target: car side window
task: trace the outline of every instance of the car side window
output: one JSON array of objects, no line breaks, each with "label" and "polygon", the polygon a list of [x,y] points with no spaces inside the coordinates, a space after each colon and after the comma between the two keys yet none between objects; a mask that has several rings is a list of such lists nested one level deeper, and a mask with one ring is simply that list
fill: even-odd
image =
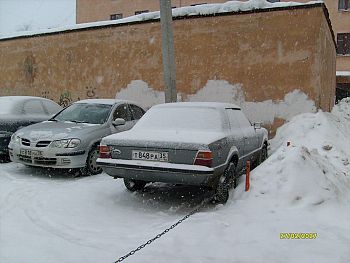
[{"label": "car side window", "polygon": [[235,117],[236,117],[238,122],[241,127],[250,127],[251,125],[250,121],[247,118],[241,110],[236,110],[234,111],[235,113]]},{"label": "car side window", "polygon": [[239,129],[240,127],[240,125],[235,115],[235,112],[238,110],[232,109],[226,109],[226,110],[228,117],[231,129]]},{"label": "car side window", "polygon": [[123,104],[119,106],[118,106],[116,110],[114,112],[113,116],[113,120],[118,119],[116,118],[121,118],[125,120],[126,121],[130,121],[131,119],[128,109],[128,108],[127,104]]},{"label": "car side window", "polygon": [[26,101],[23,106],[23,113],[26,115],[47,115],[45,112],[43,107],[40,101],[38,100],[28,100],[30,101]]},{"label": "car side window", "polygon": [[141,118],[144,114],[145,113],[144,110],[137,106],[132,104],[129,104],[133,119],[133,120],[137,120]]}]

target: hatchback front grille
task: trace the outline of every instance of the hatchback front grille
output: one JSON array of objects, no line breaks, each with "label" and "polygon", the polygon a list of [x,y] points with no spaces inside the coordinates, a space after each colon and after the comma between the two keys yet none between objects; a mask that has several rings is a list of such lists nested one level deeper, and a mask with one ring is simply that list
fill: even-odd
[{"label": "hatchback front grille", "polygon": [[40,157],[37,157],[33,158],[35,164],[42,165],[56,165],[57,161],[57,159],[55,158],[48,158]]},{"label": "hatchback front grille", "polygon": [[39,141],[36,145],[36,147],[46,147],[52,142],[50,141]]},{"label": "hatchback front grille", "polygon": [[21,140],[22,145],[26,146],[30,146],[30,140],[23,138]]}]

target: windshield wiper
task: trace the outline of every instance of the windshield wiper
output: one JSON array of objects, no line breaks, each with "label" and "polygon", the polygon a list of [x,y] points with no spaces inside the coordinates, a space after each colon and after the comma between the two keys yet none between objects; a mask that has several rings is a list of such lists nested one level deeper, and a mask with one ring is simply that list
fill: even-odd
[{"label": "windshield wiper", "polygon": [[48,121],[58,122],[59,121],[53,118],[49,118],[51,119],[48,119]]},{"label": "windshield wiper", "polygon": [[80,123],[88,123],[90,122],[84,121],[83,121],[69,120],[71,121],[69,122]]}]

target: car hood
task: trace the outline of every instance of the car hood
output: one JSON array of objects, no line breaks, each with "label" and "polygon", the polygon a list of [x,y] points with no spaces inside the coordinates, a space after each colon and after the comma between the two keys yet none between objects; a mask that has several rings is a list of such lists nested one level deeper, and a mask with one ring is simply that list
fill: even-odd
[{"label": "car hood", "polygon": [[225,137],[224,132],[208,132],[198,131],[180,130],[176,131],[172,130],[137,130],[131,129],[131,130],[123,132],[117,134],[113,134],[104,138],[102,142],[109,145],[132,146],[159,147],[173,147],[180,148],[187,147],[191,145],[198,147],[199,146],[206,146],[213,142],[214,142]]},{"label": "car hood", "polygon": [[23,137],[32,141],[45,140],[55,140],[71,138],[79,138],[83,135],[91,132],[102,127],[98,124],[72,123],[74,122],[61,122],[45,121],[40,123],[34,124],[23,128],[16,132],[19,137]]}]

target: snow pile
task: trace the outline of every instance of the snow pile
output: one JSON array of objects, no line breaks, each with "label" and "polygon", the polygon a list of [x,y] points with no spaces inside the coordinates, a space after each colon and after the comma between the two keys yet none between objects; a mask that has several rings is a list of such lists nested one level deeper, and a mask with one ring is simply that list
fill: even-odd
[{"label": "snow pile", "polygon": [[[209,15],[221,13],[245,11],[261,9],[275,8],[279,8],[295,6],[309,5],[323,3],[323,1],[311,1],[307,3],[293,2],[281,2],[271,3],[265,0],[250,0],[248,1],[229,1],[225,3],[215,4],[206,4],[193,6],[189,6],[178,8],[174,8],[172,11],[173,17],[177,17],[201,15]],[[60,27],[52,29],[23,32],[0,36],[0,39],[5,39],[23,36],[28,36],[72,30],[86,28],[119,24],[153,20],[160,18],[160,11],[144,13],[138,15],[132,16],[117,20],[96,22]]]},{"label": "snow pile", "polygon": [[335,106],[332,111],[333,114],[339,117],[344,118],[349,121],[350,121],[350,97],[346,98],[345,98],[338,103],[339,104]]},{"label": "snow pile", "polygon": [[[350,99],[341,102],[333,111],[333,113],[327,113],[320,111],[316,113],[307,113],[296,116],[289,122],[278,129],[276,136],[271,142],[271,148],[272,154],[268,160],[260,166],[253,172],[252,179],[252,190],[249,196],[252,195],[254,199],[272,199],[272,203],[289,207],[297,205],[304,206],[308,208],[322,205],[330,203],[341,203],[350,201],[350,142],[349,138],[350,122]],[[287,146],[288,140],[292,145]]]}]

